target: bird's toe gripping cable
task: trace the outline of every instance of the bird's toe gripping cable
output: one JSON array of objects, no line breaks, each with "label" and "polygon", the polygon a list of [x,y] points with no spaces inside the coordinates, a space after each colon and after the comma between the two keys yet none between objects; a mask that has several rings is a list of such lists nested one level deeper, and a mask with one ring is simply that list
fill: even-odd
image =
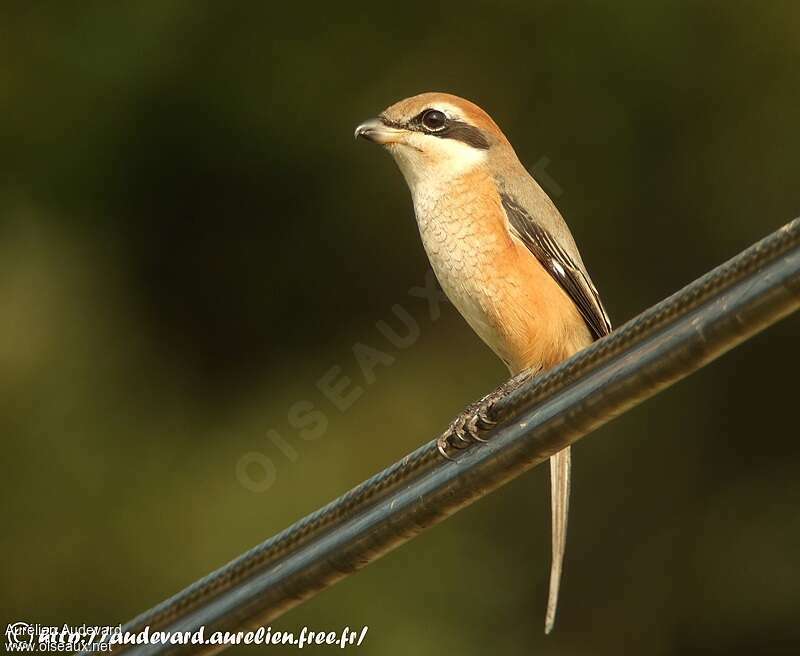
[{"label": "bird's toe gripping cable", "polygon": [[438,439],[437,446],[440,453],[446,458],[450,459],[446,449],[451,448],[460,449],[465,448],[472,443],[485,441],[479,434],[491,428],[496,422],[490,418],[492,406],[498,397],[495,391],[478,401],[472,403],[454,419]]},{"label": "bird's toe gripping cable", "polygon": [[495,426],[499,422],[493,407],[495,403],[522,385],[528,380],[539,373],[540,369],[533,369],[524,371],[507,381],[502,385],[479,400],[468,405],[466,409],[453,420],[448,427],[437,440],[437,446],[440,454],[447,459],[452,459],[447,452],[448,448],[461,449],[468,447],[472,443],[486,441],[481,435]]}]

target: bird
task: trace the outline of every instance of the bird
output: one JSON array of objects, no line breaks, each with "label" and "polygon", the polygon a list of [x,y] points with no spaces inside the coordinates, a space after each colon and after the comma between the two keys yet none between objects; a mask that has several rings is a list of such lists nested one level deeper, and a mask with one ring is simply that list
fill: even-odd
[{"label": "bird", "polygon": [[[355,136],[383,146],[395,160],[409,188],[422,243],[442,290],[473,330],[506,365],[512,377],[506,384],[469,406],[450,425],[436,443],[446,458],[448,447],[462,448],[472,438],[481,442],[480,432],[492,425],[491,410],[498,397],[558,364],[610,332],[612,325],[568,227],[554,203],[520,161],[512,145],[490,115],[473,102],[448,93],[427,92],[401,100],[355,128]],[[554,626],[565,550],[571,479],[571,449],[567,447],[551,456],[552,561],[544,633],[550,633]]]}]

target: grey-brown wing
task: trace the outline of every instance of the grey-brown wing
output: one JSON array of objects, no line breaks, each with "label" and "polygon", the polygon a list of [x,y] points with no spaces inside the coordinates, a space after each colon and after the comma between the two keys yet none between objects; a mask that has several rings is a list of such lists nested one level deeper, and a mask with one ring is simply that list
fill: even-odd
[{"label": "grey-brown wing", "polygon": [[521,207],[509,195],[501,194],[501,199],[512,230],[568,295],[575,304],[595,339],[611,333],[611,322],[603,306],[598,293],[591,280],[581,267],[573,260],[550,234],[543,228]]}]

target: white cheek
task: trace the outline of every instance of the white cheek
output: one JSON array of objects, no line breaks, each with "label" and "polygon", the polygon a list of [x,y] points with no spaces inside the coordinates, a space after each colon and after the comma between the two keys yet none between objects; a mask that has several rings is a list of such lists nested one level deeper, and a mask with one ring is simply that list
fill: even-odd
[{"label": "white cheek", "polygon": [[487,155],[485,150],[474,148],[460,141],[454,139],[440,138],[416,133],[408,136],[406,143],[392,145],[390,149],[413,194],[422,191],[429,192],[435,187],[467,173],[485,162]]},{"label": "white cheek", "polygon": [[487,157],[486,150],[475,148],[455,139],[436,138],[436,142],[430,150],[437,163],[435,167],[441,176],[450,177],[458,176],[468,172],[485,162]]}]

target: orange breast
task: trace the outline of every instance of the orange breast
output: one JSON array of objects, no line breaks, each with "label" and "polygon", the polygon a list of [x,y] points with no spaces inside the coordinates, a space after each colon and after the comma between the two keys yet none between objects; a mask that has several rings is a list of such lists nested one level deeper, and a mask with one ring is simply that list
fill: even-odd
[{"label": "orange breast", "polygon": [[423,243],[434,270],[446,294],[476,332],[515,373],[534,366],[548,368],[568,357],[591,342],[590,334],[572,301],[524,245],[509,233],[507,222],[495,185],[484,173],[477,171],[449,183],[447,189],[431,189],[429,195],[413,198]]},{"label": "orange breast", "polygon": [[513,373],[534,366],[547,369],[569,357],[592,342],[591,335],[583,319],[571,299],[523,244],[513,238],[513,246],[499,264],[498,276],[502,282],[496,287],[501,299],[496,305],[494,323],[510,356],[507,362]]}]

